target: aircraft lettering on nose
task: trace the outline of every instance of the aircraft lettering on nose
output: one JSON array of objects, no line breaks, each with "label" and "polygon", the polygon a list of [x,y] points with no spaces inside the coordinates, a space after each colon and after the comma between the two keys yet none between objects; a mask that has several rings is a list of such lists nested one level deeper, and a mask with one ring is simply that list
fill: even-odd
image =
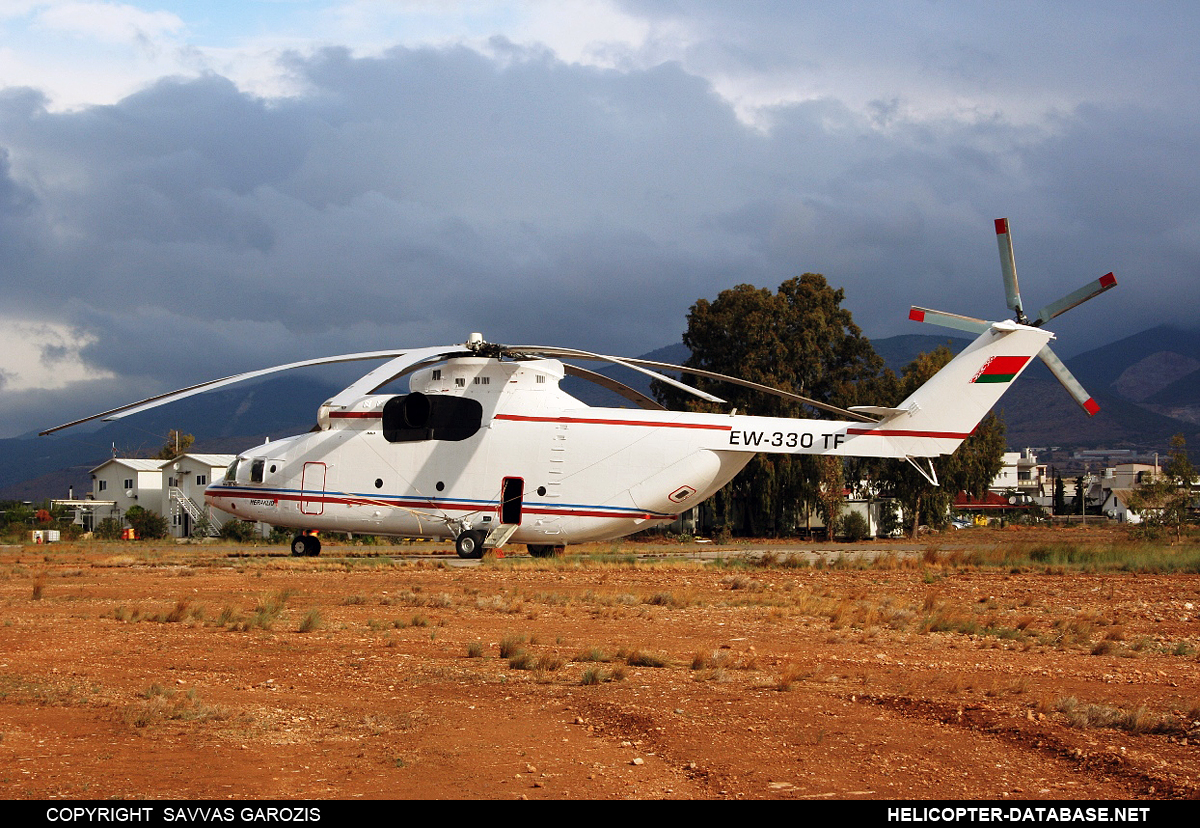
[{"label": "aircraft lettering on nose", "polygon": [[[296,529],[294,555],[319,555],[318,530],[409,537],[454,538],[458,555],[476,559],[488,548],[523,542],[533,556],[559,555],[567,544],[616,538],[671,521],[719,491],[759,452],[904,458],[936,484],[932,458],[953,452],[1036,356],[1042,360],[1090,415],[1097,406],[1047,345],[1053,336],[1042,324],[1117,284],[1111,273],[1040,310],[1030,322],[1021,304],[1006,219],[996,221],[1006,295],[1014,319],[991,322],[914,306],[909,318],[973,332],[978,338],[898,406],[857,406],[846,409],[703,369],[552,347],[489,344],[477,332],[458,345],[367,352],[314,359],[243,373],[173,391],[48,429],[44,435],[96,419],[113,420],[200,393],[283,370],[342,362],[387,360],[318,407],[316,429],[244,451],[204,493],[208,504],[237,518]],[[799,419],[672,411],[633,388],[573,363],[599,361],[627,367],[716,404],[724,401],[659,372],[670,370],[750,387],[834,414],[834,419]],[[638,408],[590,407],[559,388],[564,376],[582,377],[616,392]],[[407,394],[375,393],[405,375],[410,382]]]}]

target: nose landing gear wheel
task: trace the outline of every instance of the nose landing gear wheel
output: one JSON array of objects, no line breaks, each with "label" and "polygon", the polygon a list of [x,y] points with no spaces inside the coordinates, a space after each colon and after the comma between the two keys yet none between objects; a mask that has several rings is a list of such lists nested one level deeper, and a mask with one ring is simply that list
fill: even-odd
[{"label": "nose landing gear wheel", "polygon": [[455,541],[456,552],[460,558],[469,559],[475,559],[482,558],[484,552],[483,543],[486,533],[475,530],[461,533]]}]

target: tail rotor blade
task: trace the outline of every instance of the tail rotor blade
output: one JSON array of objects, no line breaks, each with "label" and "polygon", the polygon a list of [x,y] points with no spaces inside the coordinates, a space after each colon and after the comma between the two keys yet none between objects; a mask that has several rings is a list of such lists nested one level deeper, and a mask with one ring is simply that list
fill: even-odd
[{"label": "tail rotor blade", "polygon": [[909,318],[913,321],[929,323],[977,334],[981,333],[989,329],[993,323],[975,318],[914,306],[910,310]]},{"label": "tail rotor blade", "polygon": [[1015,266],[1015,260],[1007,218],[995,219],[995,226],[1008,307],[1017,313],[1017,322],[1025,322]]},{"label": "tail rotor blade", "polygon": [[1047,345],[1038,354],[1039,358],[1043,361],[1063,386],[1090,416],[1094,416],[1099,411],[1099,407],[1091,396],[1074,377],[1062,362]]},{"label": "tail rotor blade", "polygon": [[1117,282],[1115,275],[1111,272],[1100,278],[1090,283],[1039,310],[1033,325],[1040,326],[1059,315],[1116,286]]}]

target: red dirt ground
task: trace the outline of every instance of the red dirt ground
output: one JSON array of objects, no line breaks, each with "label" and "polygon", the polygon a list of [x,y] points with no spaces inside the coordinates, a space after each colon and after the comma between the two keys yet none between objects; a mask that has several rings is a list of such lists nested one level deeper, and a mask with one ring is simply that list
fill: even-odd
[{"label": "red dirt ground", "polygon": [[[1194,798],[1200,790],[1200,576],[969,566],[955,549],[1034,542],[1029,533],[971,530],[909,546],[881,546],[896,554],[869,568],[720,565],[697,558],[715,547],[626,543],[572,550],[562,561],[534,561],[520,553],[465,567],[443,547],[330,547],[317,559],[292,559],[281,548],[97,543],[0,547],[0,778],[9,799],[165,799],[545,798],[1117,800]],[[769,548],[782,562],[795,545],[725,547],[730,558]],[[834,544],[816,558],[832,563],[850,547]],[[523,648],[525,661],[501,656],[502,646]]]}]

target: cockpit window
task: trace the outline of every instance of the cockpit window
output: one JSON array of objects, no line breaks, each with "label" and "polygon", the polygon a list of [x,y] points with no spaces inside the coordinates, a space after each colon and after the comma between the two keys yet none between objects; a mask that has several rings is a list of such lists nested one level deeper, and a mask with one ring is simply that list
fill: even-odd
[{"label": "cockpit window", "polygon": [[390,442],[410,442],[430,440],[457,441],[468,439],[480,429],[482,424],[482,405],[476,400],[454,396],[426,395],[419,392],[414,392],[407,395],[394,397],[385,404],[382,413],[382,426],[385,439]]},{"label": "cockpit window", "polygon": [[240,458],[233,461],[228,467],[224,475],[224,481],[228,483],[236,482],[236,476]]},{"label": "cockpit window", "polygon": [[264,478],[265,459],[254,459],[251,465],[250,478],[250,483],[262,483]]}]

